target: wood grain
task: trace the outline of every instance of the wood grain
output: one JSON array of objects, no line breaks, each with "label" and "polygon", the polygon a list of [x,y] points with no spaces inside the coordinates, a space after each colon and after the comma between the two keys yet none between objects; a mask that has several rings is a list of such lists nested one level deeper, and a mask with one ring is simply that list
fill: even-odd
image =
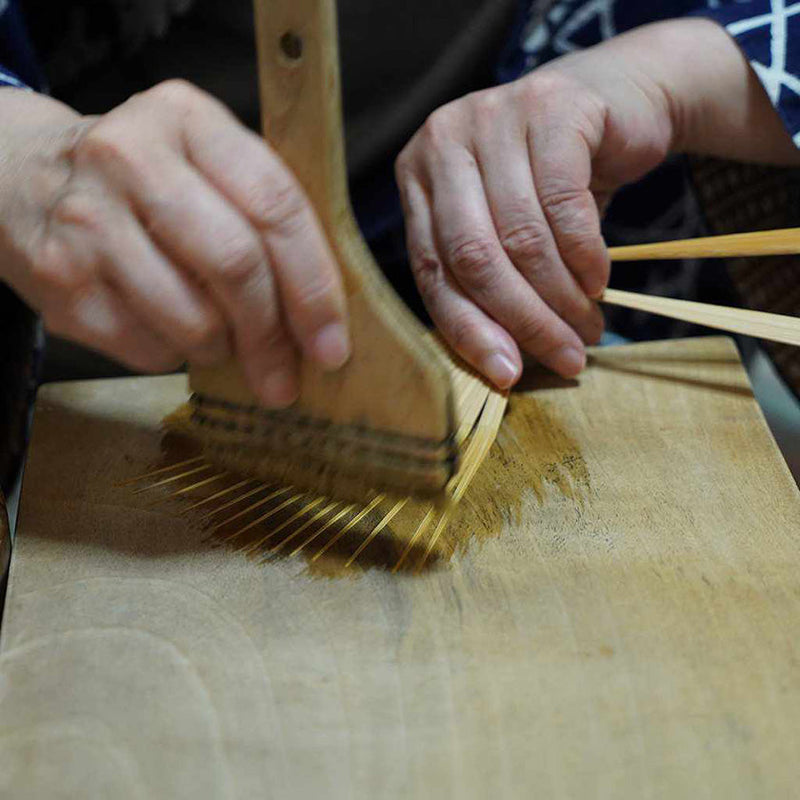
[{"label": "wood grain", "polygon": [[5,594],[7,574],[9,563],[11,550],[10,529],[6,503],[2,490],[0,490],[0,615],[2,615]]},{"label": "wood grain", "polygon": [[420,574],[393,574],[379,565],[341,579],[315,578],[302,557],[261,562],[209,544],[194,518],[166,505],[148,507],[128,488],[113,485],[158,465],[163,457],[159,420],[183,398],[179,378],[139,378],[45,387],[38,400],[0,647],[0,797],[19,798],[258,798],[357,797],[739,798],[795,796],[800,776],[800,495],[766,427],[730,340],[704,339],[593,351],[588,371],[573,386],[535,371],[512,401],[499,436],[448,534],[453,557]]}]

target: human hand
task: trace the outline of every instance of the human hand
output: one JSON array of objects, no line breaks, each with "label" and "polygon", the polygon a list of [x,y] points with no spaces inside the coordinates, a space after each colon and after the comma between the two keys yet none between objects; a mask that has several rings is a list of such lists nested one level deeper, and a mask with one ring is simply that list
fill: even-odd
[{"label": "human hand", "polygon": [[340,367],[349,355],[345,302],[339,271],[314,212],[292,174],[263,140],[241,126],[221,104],[192,86],[175,80],[136,96],[104,116],[88,119],[47,98],[12,89],[0,90],[0,117],[16,123],[2,125],[0,144],[0,275],[41,314],[49,331],[102,351],[140,371],[165,371],[186,362],[209,366],[236,356],[253,391],[267,407],[290,405],[298,393],[298,363],[301,355],[330,370]]},{"label": "human hand", "polygon": [[402,152],[395,168],[405,211],[410,260],[420,293],[434,322],[454,349],[500,388],[510,387],[521,375],[521,349],[566,378],[578,374],[585,363],[585,344],[596,342],[602,331],[602,317],[592,299],[601,295],[609,276],[609,259],[600,231],[600,215],[617,189],[655,168],[671,151],[686,151],[771,163],[798,163],[800,156],[744,56],[722,27],[707,20],[691,18],[655,24],[556,60],[511,84],[470,95],[437,110]]},{"label": "human hand", "polygon": [[500,388],[510,388],[522,371],[521,350],[565,377],[576,376],[585,364],[585,344],[597,343],[603,330],[602,314],[593,299],[601,295],[609,276],[609,258],[600,230],[600,212],[615,189],[655,166],[667,153],[672,130],[662,108],[644,93],[615,88],[624,77],[614,62],[599,55],[576,63],[554,64],[511,84],[467,96],[436,111],[400,155],[396,171],[405,209],[410,260],[417,284],[432,319],[454,349]]}]

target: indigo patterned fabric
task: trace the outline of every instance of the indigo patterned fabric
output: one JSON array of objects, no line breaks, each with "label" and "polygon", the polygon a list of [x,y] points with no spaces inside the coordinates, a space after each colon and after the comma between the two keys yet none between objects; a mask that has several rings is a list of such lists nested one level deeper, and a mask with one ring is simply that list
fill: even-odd
[{"label": "indigo patterned fabric", "polygon": [[800,2],[789,3],[784,0],[561,0],[552,5],[543,18],[535,12],[541,3],[529,3],[498,72],[502,81],[511,80],[558,56],[588,47],[621,33],[651,22],[689,15],[706,16],[721,23],[740,45],[796,142],[800,147]]},{"label": "indigo patterned fabric", "polygon": [[42,72],[32,47],[16,0],[0,0],[0,86],[32,87],[40,90],[45,88]]}]

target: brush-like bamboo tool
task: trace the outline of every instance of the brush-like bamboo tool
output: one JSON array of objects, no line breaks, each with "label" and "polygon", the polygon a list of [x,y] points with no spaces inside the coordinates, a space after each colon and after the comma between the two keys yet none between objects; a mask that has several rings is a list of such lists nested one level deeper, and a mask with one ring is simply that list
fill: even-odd
[{"label": "brush-like bamboo tool", "polygon": [[800,254],[800,228],[792,228],[764,231],[759,231],[680,240],[615,247],[608,249],[611,260],[617,262],[643,260],[666,260],[673,259],[741,257]]},{"label": "brush-like bamboo tool", "polygon": [[[725,331],[748,335],[767,340],[796,346],[800,345],[800,318],[776,314],[668,298],[650,296],[617,290],[608,289],[600,300],[605,303],[648,312]],[[703,258],[745,257],[800,254],[800,228],[791,228],[724,235],[610,248],[609,255],[614,262]]]},{"label": "brush-like bamboo tool", "polygon": [[172,425],[202,441],[211,459],[239,472],[332,495],[362,499],[375,490],[387,488],[406,494],[432,494],[443,490],[456,468],[455,416],[451,385],[441,353],[424,335],[423,329],[386,283],[358,231],[349,204],[342,132],[335,0],[255,0],[264,135],[296,175],[314,205],[340,265],[345,284],[353,345],[351,361],[338,373],[327,374],[306,363],[302,368],[300,400],[288,411],[267,411],[259,407],[234,363],[218,369],[190,369],[190,385],[194,394],[187,412],[172,419]]},{"label": "brush-like bamboo tool", "polygon": [[669,298],[645,295],[617,290],[608,289],[600,300],[605,303],[643,311],[724,331],[747,335],[762,339],[796,346],[800,346],[800,318],[770,313]]}]

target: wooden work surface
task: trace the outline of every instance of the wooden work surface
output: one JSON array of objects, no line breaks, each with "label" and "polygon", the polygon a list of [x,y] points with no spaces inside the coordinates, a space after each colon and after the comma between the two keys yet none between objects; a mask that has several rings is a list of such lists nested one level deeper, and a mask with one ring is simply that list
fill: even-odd
[{"label": "wooden work surface", "polygon": [[378,565],[340,578],[319,577],[301,556],[264,563],[208,542],[197,523],[168,504],[150,506],[114,483],[143,471],[162,457],[158,421],[184,397],[182,378],[143,378],[55,385],[40,392],[0,646],[0,798],[520,798],[796,797],[800,772],[800,496],[763,422],[732,344],[723,338],[597,350],[579,386],[563,386],[542,375],[530,378],[526,393],[512,398],[508,417],[475,492],[508,505],[506,519],[490,536],[457,531],[465,546],[451,559],[421,573],[392,574]]}]

